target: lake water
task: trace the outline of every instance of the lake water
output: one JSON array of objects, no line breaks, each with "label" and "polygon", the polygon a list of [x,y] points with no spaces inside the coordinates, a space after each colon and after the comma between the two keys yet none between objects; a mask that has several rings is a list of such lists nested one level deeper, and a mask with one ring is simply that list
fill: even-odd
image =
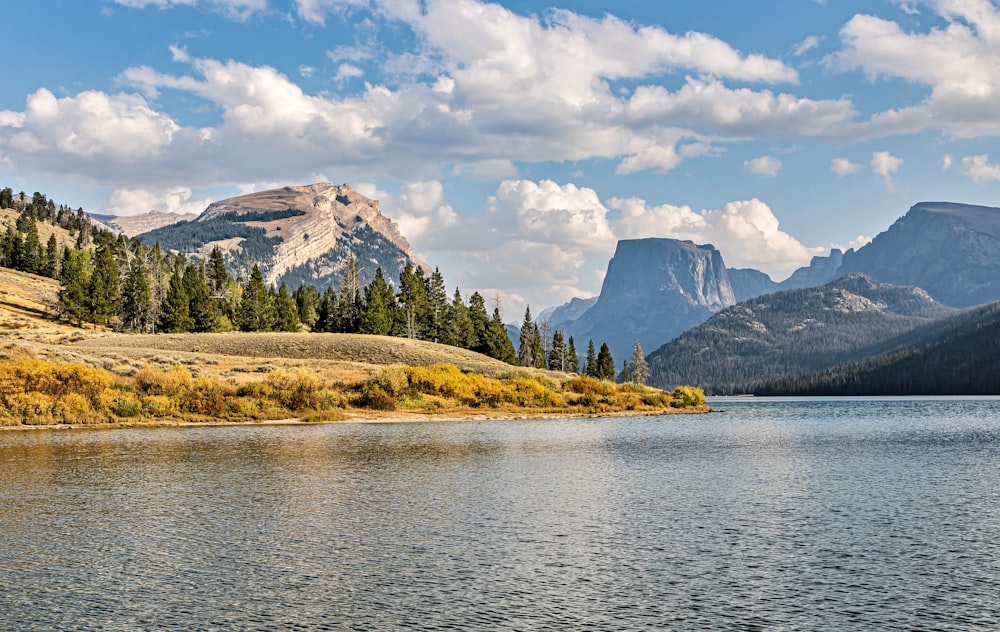
[{"label": "lake water", "polygon": [[296,630],[490,629],[543,630],[996,630],[1000,624],[1000,399],[714,400],[725,413],[695,416],[426,424],[121,429],[0,433],[0,629],[21,630]]}]

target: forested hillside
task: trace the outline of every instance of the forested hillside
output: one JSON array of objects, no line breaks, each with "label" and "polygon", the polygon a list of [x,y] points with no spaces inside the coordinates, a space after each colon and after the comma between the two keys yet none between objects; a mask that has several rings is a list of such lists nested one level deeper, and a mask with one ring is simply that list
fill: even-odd
[{"label": "forested hillside", "polygon": [[723,310],[701,325],[693,328],[649,355],[650,384],[696,383],[715,394],[746,393],[763,380],[822,369],[883,352],[883,345],[897,336],[954,312],[917,288],[896,286],[875,282],[863,275],[850,275],[825,286],[787,291],[752,299]]},{"label": "forested hillside", "polygon": [[759,395],[1000,395],[1000,303],[992,303],[918,329],[891,343],[896,349],[888,353],[861,361],[803,375],[789,376],[769,381],[750,390]]}]

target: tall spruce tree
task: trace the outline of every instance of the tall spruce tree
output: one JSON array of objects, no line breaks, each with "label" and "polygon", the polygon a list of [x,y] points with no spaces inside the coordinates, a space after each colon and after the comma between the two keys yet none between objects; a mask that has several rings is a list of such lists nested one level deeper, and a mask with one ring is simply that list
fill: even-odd
[{"label": "tall spruce tree", "polygon": [[375,277],[365,290],[363,306],[360,314],[359,325],[360,333],[379,335],[392,335],[394,326],[395,314],[395,297],[391,288],[386,282],[380,266],[376,271]]},{"label": "tall spruce tree", "polygon": [[423,339],[426,332],[430,314],[430,309],[427,289],[422,268],[413,266],[409,261],[400,275],[400,288],[397,315],[399,321],[397,329],[402,332],[407,338],[416,339]]},{"label": "tall spruce tree", "polygon": [[568,342],[568,347],[567,352],[569,364],[566,370],[573,373],[579,373],[579,357],[575,345],[574,338],[570,335]]},{"label": "tall spruce tree", "polygon": [[443,342],[459,347],[469,349],[475,346],[476,340],[469,309],[465,304],[458,288],[456,288],[453,299],[449,307],[447,319],[447,338]]},{"label": "tall spruce tree", "polygon": [[599,379],[612,381],[615,377],[616,371],[616,367],[608,346],[605,341],[601,346],[597,356],[596,365],[596,375]]},{"label": "tall spruce tree", "polygon": [[598,377],[597,356],[592,338],[588,343],[588,348],[586,358],[586,360],[583,371],[584,375],[591,377]]},{"label": "tall spruce tree", "polygon": [[450,336],[448,329],[449,304],[444,279],[439,269],[435,268],[428,281],[427,287],[428,309],[428,326],[427,339],[433,342],[447,343]]},{"label": "tall spruce tree", "polygon": [[162,302],[157,326],[159,331],[165,333],[181,333],[190,332],[194,326],[194,322],[190,314],[189,301],[182,274],[184,266],[177,263],[169,280],[167,292]]},{"label": "tall spruce tree", "polygon": [[490,320],[487,325],[486,340],[488,351],[487,355],[512,365],[518,365],[517,353],[512,342],[507,334],[505,325],[502,321],[500,309],[496,307]]},{"label": "tall spruce tree", "polygon": [[254,264],[249,278],[243,288],[243,292],[236,311],[236,320],[234,324],[242,331],[255,332],[270,331],[274,318],[274,313],[270,295],[258,265]]},{"label": "tall spruce tree", "polygon": [[288,291],[286,285],[282,283],[277,293],[275,304],[275,312],[276,318],[275,329],[279,331],[292,332],[298,331],[300,327],[300,319],[296,303],[294,299]]},{"label": "tall spruce tree", "polygon": [[535,366],[535,356],[534,358],[535,343],[537,339],[537,331],[531,317],[530,304],[525,309],[525,315],[520,329],[519,346],[517,356],[519,366],[526,367]]},{"label": "tall spruce tree", "polygon": [[207,281],[205,268],[201,265],[191,264],[186,267],[183,276],[184,286],[189,300],[189,311],[192,321],[192,331],[199,332],[208,332],[218,329],[220,313],[217,301],[213,298],[211,289]]},{"label": "tall spruce tree", "polygon": [[479,292],[473,292],[469,300],[469,315],[472,326],[472,332],[473,344],[471,349],[475,351],[486,355],[490,355],[490,346],[488,342],[488,327],[490,320],[485,307],[485,300]]},{"label": "tall spruce tree", "polygon": [[150,319],[151,295],[148,273],[141,257],[137,255],[131,259],[123,284],[121,309],[122,327],[127,331],[146,333],[149,329]]},{"label": "tall spruce tree", "polygon": [[64,250],[60,273],[60,280],[61,288],[58,295],[60,311],[69,321],[74,322],[79,326],[89,317],[89,299],[88,295],[89,275],[89,261],[90,253],[82,250],[68,248]]},{"label": "tall spruce tree", "polygon": [[112,237],[106,233],[101,233],[101,240],[96,253],[94,267],[89,286],[89,292],[91,315],[96,323],[107,325],[117,316],[119,308],[120,288],[119,270],[113,254],[115,245]]},{"label": "tall spruce tree", "polygon": [[59,256],[59,246],[55,234],[51,233],[46,244],[45,251],[44,262],[41,274],[50,278],[57,278],[58,274]]}]

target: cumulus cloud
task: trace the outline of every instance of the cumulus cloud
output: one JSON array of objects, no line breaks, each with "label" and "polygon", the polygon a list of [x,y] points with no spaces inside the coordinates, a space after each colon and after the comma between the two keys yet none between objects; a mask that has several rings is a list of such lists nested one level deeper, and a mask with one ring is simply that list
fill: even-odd
[{"label": "cumulus cloud", "polygon": [[842,50],[826,59],[828,66],[837,70],[860,70],[873,82],[883,77],[903,79],[930,87],[930,92],[920,104],[886,110],[856,126],[852,133],[858,138],[915,133],[936,128],[952,136],[965,138],[1000,135],[1000,40],[995,35],[1000,24],[1000,7],[985,0],[934,0],[928,3],[946,23],[943,27],[933,27],[924,32],[906,32],[899,23],[871,15],[856,15],[841,30]]},{"label": "cumulus cloud", "polygon": [[885,185],[887,191],[891,192],[895,190],[893,175],[897,173],[903,162],[901,158],[894,156],[888,151],[882,151],[873,152],[870,164],[873,173],[883,178]]},{"label": "cumulus cloud", "polygon": [[1000,181],[1000,165],[990,164],[988,154],[982,154],[980,155],[963,157],[961,161],[961,172],[978,184]]},{"label": "cumulus cloud", "polygon": [[720,249],[728,267],[754,267],[780,278],[807,264],[813,256],[824,253],[826,249],[806,247],[793,237],[780,229],[779,221],[768,205],[757,199],[730,202],[720,209],[695,212],[690,207],[669,205],[650,206],[640,198],[614,198],[608,201],[609,206],[621,212],[621,217],[612,223],[618,238],[670,237],[680,239],[689,239],[699,244],[710,243]]},{"label": "cumulus cloud", "polygon": [[744,161],[743,165],[745,170],[753,174],[771,178],[776,177],[782,166],[782,162],[780,160],[770,156],[762,156],[750,160]]},{"label": "cumulus cloud", "polygon": [[445,202],[443,184],[436,180],[405,183],[396,195],[376,194],[380,200],[380,207],[384,213],[398,223],[401,231],[406,237],[416,243],[427,240],[423,239],[430,231],[442,231],[456,224],[459,218],[452,206]]},{"label": "cumulus cloud", "polygon": [[189,187],[177,186],[160,190],[140,189],[117,189],[113,191],[104,205],[104,211],[108,214],[122,216],[140,214],[152,211],[181,214],[191,213],[200,214],[213,200],[206,196],[195,196]]},{"label": "cumulus cloud", "polygon": [[510,214],[516,218],[519,238],[563,246],[572,246],[593,251],[612,251],[616,239],[607,221],[607,209],[600,201],[595,190],[570,184],[560,185],[550,180],[536,182],[525,180],[502,181],[495,196],[489,200],[490,213]]},{"label": "cumulus cloud", "polygon": [[361,77],[364,75],[364,71],[360,68],[347,62],[340,64],[334,78],[335,81],[343,81],[347,79]]},{"label": "cumulus cloud", "polygon": [[830,168],[832,172],[841,177],[856,173],[860,170],[861,165],[853,162],[846,158],[834,158],[831,162]]}]

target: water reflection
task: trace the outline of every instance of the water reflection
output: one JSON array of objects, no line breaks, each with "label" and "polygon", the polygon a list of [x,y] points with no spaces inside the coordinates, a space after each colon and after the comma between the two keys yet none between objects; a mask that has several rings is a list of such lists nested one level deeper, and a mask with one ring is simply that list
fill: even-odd
[{"label": "water reflection", "polygon": [[995,400],[873,401],[725,401],[726,414],[690,417],[492,423],[118,430],[0,434],[0,629],[438,629],[453,628],[684,629],[991,629],[1000,622],[995,599],[1000,582],[1000,551],[995,536],[1000,525],[1000,403]]}]

